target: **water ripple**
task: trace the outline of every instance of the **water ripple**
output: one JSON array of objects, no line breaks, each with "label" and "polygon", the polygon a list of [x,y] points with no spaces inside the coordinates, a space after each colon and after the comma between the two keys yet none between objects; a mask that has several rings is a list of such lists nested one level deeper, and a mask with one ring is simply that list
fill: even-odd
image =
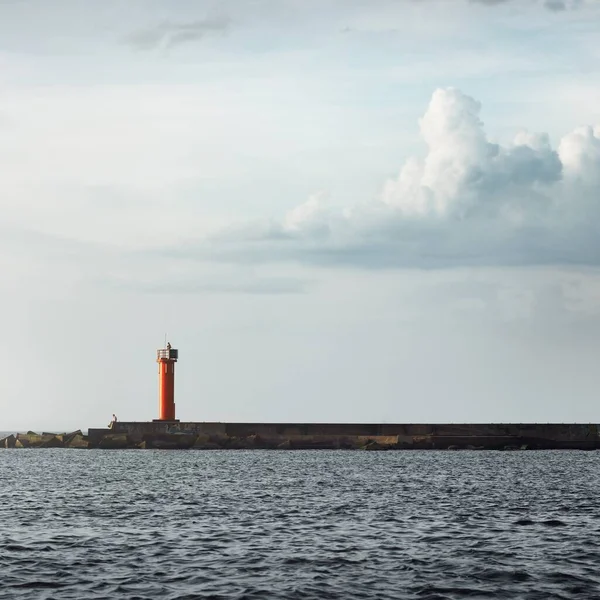
[{"label": "water ripple", "polygon": [[336,451],[276,452],[228,451],[88,451],[49,449],[45,450],[0,450],[0,599],[163,598],[174,600],[205,598],[242,599],[286,598],[313,599],[394,599],[445,600],[497,598],[537,600],[600,598],[600,499],[600,452],[407,452],[363,453]]}]

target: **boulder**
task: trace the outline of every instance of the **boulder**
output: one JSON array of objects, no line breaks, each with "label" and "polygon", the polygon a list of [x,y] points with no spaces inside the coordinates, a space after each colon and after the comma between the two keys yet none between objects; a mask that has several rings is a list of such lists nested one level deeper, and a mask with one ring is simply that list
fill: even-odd
[{"label": "boulder", "polygon": [[8,436],[0,440],[0,447],[3,448],[15,448],[16,440],[15,436],[11,434],[11,435]]},{"label": "boulder", "polygon": [[72,432],[62,434],[62,439],[65,444],[66,445],[71,444],[70,443],[74,438],[79,437],[83,438],[84,437],[81,430],[77,430]]},{"label": "boulder", "polygon": [[43,441],[38,447],[45,448],[63,448],[65,443],[61,440],[59,436],[52,436],[51,438]]},{"label": "boulder", "polygon": [[98,444],[98,448],[105,449],[125,449],[129,447],[129,443],[128,441],[127,434],[107,434],[100,440]]},{"label": "boulder", "polygon": [[89,444],[85,436],[79,433],[79,434],[73,436],[69,436],[65,442],[64,441],[64,446],[70,448],[88,448]]},{"label": "boulder", "polygon": [[55,434],[44,433],[40,435],[33,433],[22,434],[18,433],[15,437],[20,440],[24,447],[55,447],[58,442],[62,447],[62,442],[57,438]]}]

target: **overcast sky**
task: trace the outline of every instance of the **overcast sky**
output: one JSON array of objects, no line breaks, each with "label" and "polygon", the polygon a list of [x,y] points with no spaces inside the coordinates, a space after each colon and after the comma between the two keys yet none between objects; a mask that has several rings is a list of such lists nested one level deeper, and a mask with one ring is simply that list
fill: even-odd
[{"label": "overcast sky", "polygon": [[256,0],[208,2],[187,0],[101,0],[0,0],[0,200],[1,330],[0,430],[105,427],[114,411],[121,421],[157,418],[156,350],[167,336],[180,353],[176,382],[177,416],[183,420],[424,422],[600,421],[600,3],[593,0]]}]

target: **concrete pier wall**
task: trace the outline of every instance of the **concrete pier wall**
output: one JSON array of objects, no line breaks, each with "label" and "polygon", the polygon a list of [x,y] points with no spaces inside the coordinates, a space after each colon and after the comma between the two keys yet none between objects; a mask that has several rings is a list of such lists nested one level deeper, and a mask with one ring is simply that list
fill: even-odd
[{"label": "concrete pier wall", "polygon": [[366,424],[340,423],[238,423],[155,421],[151,422],[117,422],[112,429],[89,429],[89,447],[220,448],[354,448],[377,449],[493,449],[519,448],[542,449],[600,449],[599,425],[595,424]]},{"label": "concrete pier wall", "polygon": [[115,433],[168,433],[219,434],[231,437],[247,437],[253,435],[335,435],[358,436],[391,436],[396,435],[413,437],[418,436],[506,436],[542,438],[564,440],[599,438],[600,425],[594,424],[407,424],[303,423],[242,423],[154,421],[150,422],[117,422],[111,431]]}]

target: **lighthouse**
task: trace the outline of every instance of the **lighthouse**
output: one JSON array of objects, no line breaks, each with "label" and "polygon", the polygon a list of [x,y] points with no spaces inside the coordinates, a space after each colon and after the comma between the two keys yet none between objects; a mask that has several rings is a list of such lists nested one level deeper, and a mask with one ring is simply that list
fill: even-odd
[{"label": "lighthouse", "polygon": [[171,347],[171,343],[167,343],[166,348],[158,349],[156,362],[158,363],[159,387],[159,421],[176,421],[175,412],[174,390],[175,376],[175,364],[178,359],[178,350]]}]

